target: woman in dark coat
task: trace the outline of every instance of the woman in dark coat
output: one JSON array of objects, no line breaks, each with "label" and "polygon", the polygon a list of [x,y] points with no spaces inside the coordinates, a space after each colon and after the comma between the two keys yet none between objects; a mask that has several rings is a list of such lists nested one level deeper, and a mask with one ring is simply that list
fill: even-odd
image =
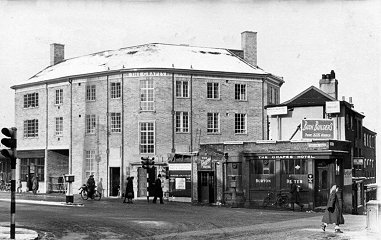
[{"label": "woman in dark coat", "polygon": [[334,224],[335,226],[335,232],[340,233],[342,233],[339,226],[340,224],[344,224],[344,218],[342,213],[343,211],[343,203],[341,195],[341,191],[339,191],[339,188],[335,185],[333,185],[330,191],[330,195],[328,200],[327,207],[324,213],[322,220],[322,230],[324,231],[328,224]]},{"label": "woman in dark coat", "polygon": [[303,205],[300,203],[299,186],[296,185],[294,180],[292,180],[291,183],[290,191],[291,195],[290,201],[292,206],[292,210],[294,211],[294,205],[295,203],[299,205],[300,207],[300,211],[304,210],[303,209]]},{"label": "woman in dark coat", "polygon": [[123,203],[126,203],[126,199],[127,199],[127,203],[133,203],[132,200],[134,198],[133,183],[133,177],[127,177],[126,191],[125,194]]}]

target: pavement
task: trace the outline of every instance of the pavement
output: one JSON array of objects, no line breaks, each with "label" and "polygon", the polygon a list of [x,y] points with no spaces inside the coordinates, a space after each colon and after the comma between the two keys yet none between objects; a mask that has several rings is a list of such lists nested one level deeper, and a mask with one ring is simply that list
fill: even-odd
[{"label": "pavement", "polygon": [[[271,223],[274,225],[282,225],[286,231],[291,228],[283,239],[313,239],[317,240],[336,239],[345,240],[349,239],[358,240],[381,240],[381,231],[379,227],[377,230],[370,230],[366,228],[366,215],[345,215],[345,224],[341,226],[343,233],[335,233],[332,225],[328,226],[323,235],[320,226],[309,227],[309,221],[315,223],[320,216],[314,216],[312,211],[305,211],[308,213],[312,213],[311,218],[298,219],[300,222],[300,228],[296,229],[292,223],[284,222]],[[84,206],[79,197],[74,199],[75,204],[65,203],[65,194],[41,194],[35,195],[27,193],[16,194],[16,204],[28,204],[51,205],[66,207],[82,207]],[[27,240],[35,240],[39,239],[38,233],[32,229],[28,229],[16,226],[16,239]],[[262,225],[262,224],[230,228],[227,228],[222,231],[232,232],[236,231],[243,232],[252,231],[256,229],[271,229],[271,224]],[[0,239],[10,239],[10,223],[1,222],[0,225]],[[176,233],[176,237],[183,237],[183,239],[193,239],[193,236],[200,236],[197,231],[190,231],[192,232]],[[164,234],[162,235],[158,235],[153,239],[171,239],[171,234]],[[261,239],[278,239],[276,234],[269,235],[265,236],[261,236]],[[6,201],[10,202],[10,199],[5,197],[4,195],[0,195],[0,201]],[[214,232],[207,233],[210,231],[214,231],[218,232],[223,229],[212,229],[205,232],[206,235]],[[249,237],[241,239],[253,239]],[[106,198],[112,201],[113,198]],[[188,202],[184,198],[183,202]],[[143,198],[139,200],[144,200],[147,198]]]}]

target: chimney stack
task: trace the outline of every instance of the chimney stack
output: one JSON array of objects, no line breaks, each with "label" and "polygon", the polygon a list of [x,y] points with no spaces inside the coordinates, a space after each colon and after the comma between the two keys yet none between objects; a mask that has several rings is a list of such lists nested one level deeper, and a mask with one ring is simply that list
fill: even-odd
[{"label": "chimney stack", "polygon": [[335,73],[332,69],[331,72],[328,74],[324,74],[323,73],[322,78],[319,82],[319,86],[320,90],[321,90],[328,94],[337,100],[338,98],[338,82],[336,78],[335,77]]},{"label": "chimney stack", "polygon": [[64,59],[64,46],[63,44],[53,43],[54,44],[50,44],[50,65],[56,65],[58,63],[62,62]]},{"label": "chimney stack", "polygon": [[241,33],[241,47],[243,51],[244,55],[244,60],[256,67],[257,67],[257,32],[246,31]]}]

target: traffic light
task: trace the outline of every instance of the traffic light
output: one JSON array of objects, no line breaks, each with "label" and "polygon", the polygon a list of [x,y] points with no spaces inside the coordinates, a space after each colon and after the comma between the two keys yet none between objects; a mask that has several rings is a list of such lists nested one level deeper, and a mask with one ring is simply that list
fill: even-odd
[{"label": "traffic light", "polygon": [[15,160],[17,157],[16,151],[17,145],[17,129],[13,127],[11,128],[2,128],[1,132],[8,138],[3,138],[2,137],[1,142],[4,146],[10,148],[8,149],[3,149],[1,150],[1,154],[5,157],[11,160]]},{"label": "traffic light", "polygon": [[151,158],[147,157],[141,157],[142,168],[147,169],[149,169],[153,167],[155,162],[154,161],[154,157]]}]

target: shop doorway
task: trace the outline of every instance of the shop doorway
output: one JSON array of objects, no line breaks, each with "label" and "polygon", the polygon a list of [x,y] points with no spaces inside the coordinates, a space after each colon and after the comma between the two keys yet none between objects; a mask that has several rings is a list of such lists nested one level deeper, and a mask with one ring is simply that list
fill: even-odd
[{"label": "shop doorway", "polygon": [[118,196],[119,192],[120,184],[120,168],[118,167],[111,167],[110,170],[110,196]]},{"label": "shop doorway", "polygon": [[326,206],[328,201],[329,193],[330,189],[333,184],[335,177],[335,171],[333,162],[328,162],[325,160],[320,161],[316,162],[316,168],[315,174],[316,178],[315,185],[315,207],[317,207]]},{"label": "shop doorway", "polygon": [[215,183],[215,179],[214,172],[212,171],[206,171],[204,172],[199,172],[198,175],[198,180],[199,198],[199,202],[206,203],[214,203],[215,201],[215,190],[214,192],[215,186],[214,188]]}]

